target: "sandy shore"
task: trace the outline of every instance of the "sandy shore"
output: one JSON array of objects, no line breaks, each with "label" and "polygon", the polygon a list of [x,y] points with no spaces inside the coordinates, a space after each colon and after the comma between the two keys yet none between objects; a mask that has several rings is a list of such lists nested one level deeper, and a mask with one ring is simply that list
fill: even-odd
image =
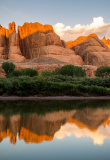
[{"label": "sandy shore", "polygon": [[0,96],[0,100],[2,101],[7,100],[110,100],[110,96],[103,96],[89,97],[84,97],[80,96],[82,97],[68,96],[55,96],[43,97],[33,96],[25,97],[11,96]]}]

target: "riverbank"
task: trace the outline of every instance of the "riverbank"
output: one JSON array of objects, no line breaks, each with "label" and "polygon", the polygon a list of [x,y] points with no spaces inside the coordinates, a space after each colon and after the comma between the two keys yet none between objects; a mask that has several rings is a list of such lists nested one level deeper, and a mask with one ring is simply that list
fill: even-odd
[{"label": "riverbank", "polygon": [[88,97],[78,96],[80,97],[72,96],[45,96],[47,97],[39,96],[32,96],[26,97],[12,96],[0,96],[0,101],[5,101],[6,100],[7,101],[12,100],[10,101],[21,100],[64,100],[62,101],[67,100],[110,100],[110,96],[92,96]]}]

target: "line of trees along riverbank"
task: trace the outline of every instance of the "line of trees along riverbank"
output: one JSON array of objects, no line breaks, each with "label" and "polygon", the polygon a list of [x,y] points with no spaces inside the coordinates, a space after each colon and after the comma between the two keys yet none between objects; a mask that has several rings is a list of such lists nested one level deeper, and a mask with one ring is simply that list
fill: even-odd
[{"label": "line of trees along riverbank", "polygon": [[38,75],[38,73],[36,70],[28,68],[21,70],[22,71],[15,70],[15,67],[13,63],[6,62],[2,64],[2,68],[4,69],[6,74],[6,78],[0,78],[0,95],[3,95],[4,93],[8,95],[27,96],[33,95],[46,96],[61,96],[65,95],[76,96],[91,96],[96,95],[103,96],[110,95],[110,77],[109,79],[110,73],[110,67],[101,67],[97,69],[96,74],[97,78],[87,78],[86,75],[85,70],[80,67],[75,66],[71,65],[67,65],[52,72],[48,71],[43,71],[41,75]]}]

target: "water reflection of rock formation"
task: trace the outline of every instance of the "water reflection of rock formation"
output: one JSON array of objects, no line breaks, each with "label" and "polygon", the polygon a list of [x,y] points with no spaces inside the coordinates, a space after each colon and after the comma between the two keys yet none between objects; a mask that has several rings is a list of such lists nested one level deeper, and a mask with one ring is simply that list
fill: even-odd
[{"label": "water reflection of rock formation", "polygon": [[64,126],[66,125],[64,124],[75,124],[78,128],[83,129],[87,129],[91,132],[96,132],[99,127],[99,126],[103,126],[103,128],[110,124],[110,118],[109,120],[110,114],[110,109],[86,109],[82,110],[73,110],[68,112],[66,111],[62,111],[50,113],[43,115],[38,116],[37,114],[33,114],[24,116],[17,115],[6,117],[2,115],[0,115],[0,141],[1,141],[5,138],[10,137],[10,143],[16,144],[17,132],[19,136],[20,141],[22,139],[27,143],[31,142],[32,143],[39,143],[45,141],[51,141],[55,135],[56,132],[60,131],[61,127]]}]

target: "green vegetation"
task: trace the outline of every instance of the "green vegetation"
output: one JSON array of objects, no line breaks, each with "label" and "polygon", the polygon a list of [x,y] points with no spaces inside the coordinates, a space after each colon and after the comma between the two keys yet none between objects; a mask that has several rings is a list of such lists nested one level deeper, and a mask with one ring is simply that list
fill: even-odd
[{"label": "green vegetation", "polygon": [[102,77],[103,78],[110,77],[110,66],[104,66],[97,68],[96,72],[95,76],[96,74],[96,77]]},{"label": "green vegetation", "polygon": [[62,67],[60,68],[62,69],[57,70],[58,73],[62,75],[65,75],[75,77],[85,77],[86,75],[84,68],[83,70],[82,67],[79,67],[71,65],[66,65]]},{"label": "green vegetation", "polygon": [[[28,68],[20,70],[22,71],[16,70],[13,69],[16,67],[12,64],[4,62],[2,66],[6,72],[6,77],[8,78],[0,78],[0,94],[1,96],[4,92],[5,93],[9,95],[26,96],[34,95],[51,96],[56,96],[60,95],[60,96],[64,95],[77,96],[101,96],[110,95],[110,78],[99,78],[101,77],[95,78],[89,78],[85,77],[85,70],[84,70],[80,67],[76,67],[72,65],[67,65],[60,68],[52,72],[48,71],[43,71],[41,75],[38,75],[38,71]],[[10,67],[10,66],[14,66],[14,67]],[[99,69],[100,70],[101,66]],[[96,73],[97,75],[97,70]]]},{"label": "green vegetation", "polygon": [[80,83],[81,84],[87,86],[87,85],[90,86],[100,86],[110,88],[110,78],[85,78],[81,80]]},{"label": "green vegetation", "polygon": [[93,109],[97,108],[101,108],[106,109],[110,107],[110,100],[102,101],[94,100],[96,101],[88,100],[90,101],[85,100],[82,100],[78,101],[1,101],[0,104],[0,114],[3,114],[5,116],[9,116],[17,114],[20,114],[21,116],[28,115],[35,113],[37,113],[39,115],[45,115],[46,113],[50,113],[56,111],[58,111],[57,112],[62,110],[65,111],[70,111],[74,109],[78,110],[82,110],[86,108],[93,108]]},{"label": "green vegetation", "polygon": [[15,68],[15,65],[13,63],[5,62],[2,64],[2,70],[3,68],[6,74],[7,79],[9,77],[10,77]]},{"label": "green vegetation", "polygon": [[33,77],[38,75],[38,71],[30,68],[26,68],[24,69],[20,70],[22,71],[18,70],[14,70],[11,75],[11,77],[15,77],[26,76]]},{"label": "green vegetation", "polygon": [[110,88],[108,88],[101,86],[93,85],[95,86],[83,85],[81,84],[82,82],[82,78],[79,82],[78,80],[79,85],[78,83],[77,85],[77,80],[75,81],[75,85],[74,83],[74,79],[73,82],[71,78],[63,77],[56,77],[56,76],[52,78],[51,76],[50,80],[48,77],[39,76],[35,77],[21,76],[16,78],[1,79],[0,82],[0,95],[4,94],[2,93],[6,93],[9,95],[27,96],[32,95],[39,95],[48,96],[67,95],[76,96],[83,95],[81,96],[98,95],[110,95]]},{"label": "green vegetation", "polygon": [[15,70],[13,71],[11,76],[14,77],[18,77],[22,75],[20,70]]},{"label": "green vegetation", "polygon": [[52,74],[52,72],[50,71],[42,71],[42,75],[45,76],[51,76]]},{"label": "green vegetation", "polygon": [[38,71],[30,68],[26,68],[21,70],[21,74],[22,76],[26,76],[33,77],[38,75]]}]

